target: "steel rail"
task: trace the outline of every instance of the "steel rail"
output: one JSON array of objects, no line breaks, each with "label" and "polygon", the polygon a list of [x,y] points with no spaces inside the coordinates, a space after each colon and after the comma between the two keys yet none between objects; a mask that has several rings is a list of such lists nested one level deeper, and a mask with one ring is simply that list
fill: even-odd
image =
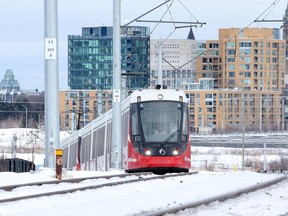
[{"label": "steel rail", "polygon": [[51,184],[70,183],[78,183],[85,180],[90,180],[103,178],[108,179],[116,177],[124,178],[130,176],[135,176],[148,175],[153,173],[147,172],[143,172],[141,173],[132,173],[116,174],[112,175],[96,176],[85,177],[66,179],[58,180],[54,180],[28,183],[19,184],[2,186],[1,185],[0,190],[9,191],[11,191],[15,189],[20,187],[35,186],[39,186],[47,184]]}]

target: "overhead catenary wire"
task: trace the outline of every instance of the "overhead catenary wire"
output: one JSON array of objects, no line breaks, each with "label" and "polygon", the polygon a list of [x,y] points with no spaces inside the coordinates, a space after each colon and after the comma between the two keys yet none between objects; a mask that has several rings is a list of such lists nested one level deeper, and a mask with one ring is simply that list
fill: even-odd
[{"label": "overhead catenary wire", "polygon": [[[234,38],[235,38],[240,34],[246,29],[250,27],[254,22],[254,19],[253,21],[249,23],[249,24],[234,35],[227,39],[228,40],[224,42],[220,44],[219,43],[219,47],[223,46],[226,43],[230,41]],[[192,61],[193,61],[204,54],[206,53],[203,52],[199,54],[198,55],[177,68],[176,70],[179,70],[180,69],[191,62]],[[279,0],[275,0],[269,7],[264,10],[265,11],[261,13],[256,19],[258,19],[264,14],[272,7],[274,8],[275,7],[274,5],[279,2]],[[207,49],[206,54],[208,51]]]},{"label": "overhead catenary wire", "polygon": [[[171,8],[175,0],[173,0],[172,1],[168,6],[168,4],[171,0],[168,0],[170,1],[166,1],[158,6],[152,9],[140,16],[128,23],[122,26],[127,26],[135,21],[139,21],[139,19],[157,9],[163,5],[165,4],[167,7],[167,8],[161,17],[158,21],[154,21],[157,22],[157,23],[150,32],[150,35],[152,35],[161,22],[166,22],[162,20],[168,12],[169,13],[172,20],[172,22],[174,22],[174,30],[171,32],[169,34],[155,50],[149,53],[154,53],[162,44],[170,38],[177,29],[178,27],[175,26],[176,21],[173,21],[173,19],[170,8]],[[141,46],[145,41],[141,41],[143,42],[138,46],[136,47],[128,53],[127,53],[125,57],[128,58],[128,57],[132,59],[133,61],[137,61],[131,57],[133,52],[137,49],[137,47]],[[189,14],[193,16],[197,22],[196,23],[196,24],[199,23],[199,22],[191,12],[184,6],[182,2],[179,1],[179,2],[189,13]],[[147,58],[143,60],[143,62],[147,61]],[[149,72],[149,74],[151,74],[155,79],[155,76]],[[201,23],[202,26],[205,23]],[[192,23],[190,22],[184,22],[187,23]],[[185,23],[183,22],[178,22],[181,23]],[[141,64],[141,62],[138,63]],[[189,27],[191,27],[190,25]],[[147,39],[148,41],[148,38]]]},{"label": "overhead catenary wire", "polygon": [[[173,73],[178,73],[178,72],[181,68],[185,66],[191,62],[195,60],[206,53],[207,53],[211,50],[206,50],[206,51],[201,53],[197,55],[193,58],[177,68],[173,67],[175,70],[175,71],[168,74],[164,77],[171,75]],[[246,29],[247,29],[255,22],[253,21],[250,23],[249,24],[234,35],[229,38],[224,42],[220,44],[219,45],[217,49],[222,46],[226,43],[237,37],[240,34]],[[275,6],[279,1],[280,0],[275,0],[272,4],[261,13],[256,19],[258,19],[264,14],[271,8],[274,8]],[[270,36],[272,35],[270,35],[265,38],[265,39]],[[236,45],[235,48],[236,50]]]},{"label": "overhead catenary wire", "polygon": [[170,8],[171,7],[173,2],[175,1],[173,0],[173,1],[170,5],[169,7],[166,3],[166,5],[170,16],[172,22],[174,26],[175,29],[175,22],[172,20],[174,20],[172,16],[172,14]]},{"label": "overhead catenary wire", "polygon": [[[281,0],[275,0],[272,4],[267,7],[260,15],[256,17],[256,19],[251,22],[234,35],[226,40],[226,41],[220,44],[219,45],[217,49],[238,36],[240,34],[246,29],[250,27],[251,25],[268,11],[270,12],[264,17],[267,17],[279,2]],[[140,18],[163,5],[166,4],[167,6],[167,10],[166,10],[161,18],[150,32],[150,35],[153,34],[156,29],[163,19],[165,15],[169,12],[170,12],[170,8],[173,4],[174,0],[169,4],[171,5],[167,5],[170,1],[166,1],[159,6],[149,11],[143,15],[133,20],[134,22],[135,20]],[[182,65],[176,68],[176,67],[171,64],[169,64],[175,71],[170,73],[162,77],[164,78],[173,73],[178,73],[179,70],[191,62],[195,60],[203,55],[209,51],[207,49],[206,51],[199,54],[194,57]],[[150,53],[154,53],[157,49],[160,46],[167,41],[177,28],[175,28],[173,32],[172,32],[159,44],[156,49]],[[187,9],[180,0],[177,1],[191,14],[189,15],[193,16],[193,18],[199,22],[195,16]],[[127,56],[133,52],[133,49],[131,52],[127,54]],[[166,62],[168,61],[164,58],[163,58]],[[128,23],[131,24],[132,22]],[[155,77],[154,75],[151,76]]]},{"label": "overhead catenary wire", "polygon": [[190,10],[179,0],[178,1],[187,12],[198,22],[200,21],[190,12],[192,11],[188,11]]},{"label": "overhead catenary wire", "polygon": [[[270,9],[270,11],[264,16],[265,17],[261,19],[263,20],[267,19],[266,18],[273,10],[280,1],[281,0],[277,0],[273,2],[270,8],[269,7],[267,11]],[[253,21],[255,22],[259,20],[259,16],[258,18]]]}]

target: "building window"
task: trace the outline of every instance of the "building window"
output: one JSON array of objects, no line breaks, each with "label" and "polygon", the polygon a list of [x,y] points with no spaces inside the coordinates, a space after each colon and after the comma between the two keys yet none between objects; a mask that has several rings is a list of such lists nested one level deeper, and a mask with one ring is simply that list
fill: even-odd
[{"label": "building window", "polygon": [[244,77],[251,77],[251,72],[244,72]]},{"label": "building window", "polygon": [[251,47],[251,42],[239,42],[239,47]]},{"label": "building window", "polygon": [[227,59],[227,62],[235,62],[235,58],[230,57],[230,58]]},{"label": "building window", "polygon": [[235,50],[233,49],[231,49],[227,51],[227,55],[235,55]]},{"label": "building window", "polygon": [[207,101],[206,100],[205,105],[212,106],[213,104],[213,102],[211,101]]},{"label": "building window", "polygon": [[233,42],[227,42],[227,48],[235,48],[235,43]]},{"label": "building window", "polygon": [[229,72],[229,77],[235,77],[235,72]]},{"label": "building window", "polygon": [[229,64],[228,67],[229,70],[235,70],[235,65],[233,64]]}]

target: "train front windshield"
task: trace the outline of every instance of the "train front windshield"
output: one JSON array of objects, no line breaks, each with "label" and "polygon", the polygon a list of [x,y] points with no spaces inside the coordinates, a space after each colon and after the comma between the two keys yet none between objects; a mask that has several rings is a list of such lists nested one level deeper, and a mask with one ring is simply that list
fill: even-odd
[{"label": "train front windshield", "polygon": [[151,101],[147,102],[143,102],[132,104],[131,111],[131,120],[132,138],[134,144],[141,143],[157,143],[164,144],[184,142],[188,142],[188,117],[187,104],[181,102],[169,101]]}]

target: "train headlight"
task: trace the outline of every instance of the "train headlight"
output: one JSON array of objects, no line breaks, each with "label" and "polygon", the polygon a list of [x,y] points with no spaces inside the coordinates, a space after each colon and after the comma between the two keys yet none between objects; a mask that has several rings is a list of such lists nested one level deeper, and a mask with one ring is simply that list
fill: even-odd
[{"label": "train headlight", "polygon": [[173,155],[179,155],[180,151],[180,148],[175,148],[177,149],[173,150]]},{"label": "train headlight", "polygon": [[152,153],[148,148],[144,148],[144,151],[145,155],[150,156]]}]

